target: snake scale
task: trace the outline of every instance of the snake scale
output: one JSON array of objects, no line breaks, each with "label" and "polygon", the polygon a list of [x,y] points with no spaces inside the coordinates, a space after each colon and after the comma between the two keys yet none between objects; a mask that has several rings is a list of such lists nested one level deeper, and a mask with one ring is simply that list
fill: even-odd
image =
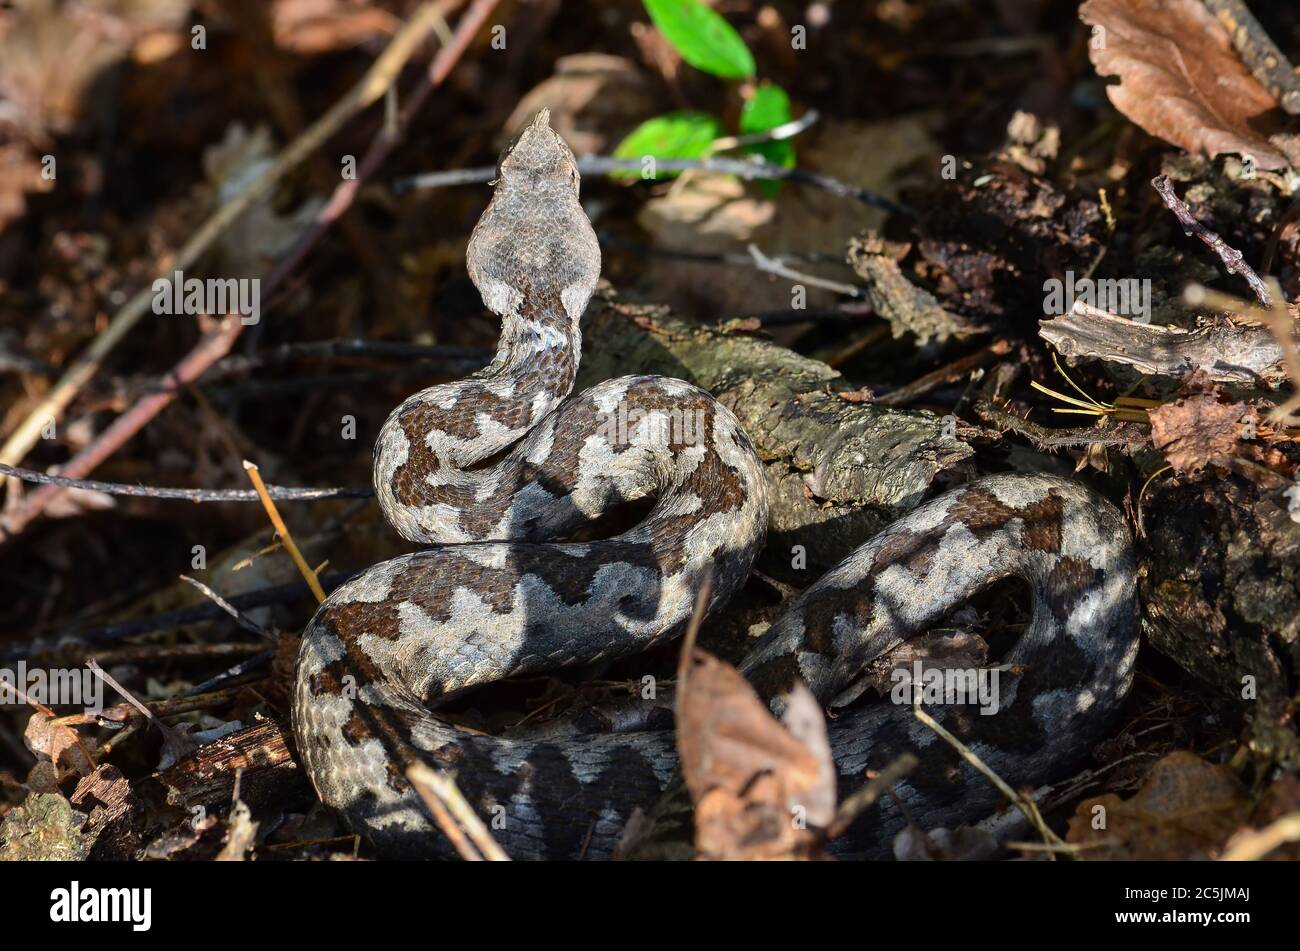
[{"label": "snake scale", "polygon": [[[457,694],[504,678],[633,655],[682,634],[706,574],[712,579],[710,608],[720,606],[741,587],[766,536],[767,487],[758,455],[734,415],[705,392],[680,380],[641,375],[610,380],[569,399],[581,351],[579,321],[599,276],[601,251],[579,199],[575,158],[542,112],[501,157],[492,199],[468,242],[468,272],[503,329],[491,364],[461,381],[433,386],[406,399],[385,422],[375,448],[373,481],[385,517],[404,538],[427,547],[372,567],[334,591],[303,633],[291,708],[298,750],[318,794],[387,857],[448,855],[448,844],[409,785],[403,768],[416,760],[454,771],[460,788],[513,858],[609,857],[633,808],[650,806],[678,768],[672,729],[597,732],[562,723],[496,736],[448,724],[432,711]],[[1072,481],[1043,474],[1007,474],[980,479],[920,506],[873,538],[796,598],[754,646],[740,669],[775,709],[798,678],[826,706],[854,682],[865,665],[936,624],[969,597],[1001,578],[1020,577],[1030,590],[1032,619],[1007,655],[998,714],[984,717],[964,706],[935,707],[936,715],[1010,784],[1033,784],[1053,778],[1102,738],[1130,685],[1137,647],[1134,563],[1127,526],[1114,506]],[[842,797],[905,749],[917,751],[922,765],[849,831],[843,847],[859,855],[882,855],[909,818],[924,827],[959,824],[997,807],[1000,794],[902,705],[880,703],[842,711],[829,730]],[[563,541],[607,513],[637,499],[654,500],[642,522],[610,539]]]}]

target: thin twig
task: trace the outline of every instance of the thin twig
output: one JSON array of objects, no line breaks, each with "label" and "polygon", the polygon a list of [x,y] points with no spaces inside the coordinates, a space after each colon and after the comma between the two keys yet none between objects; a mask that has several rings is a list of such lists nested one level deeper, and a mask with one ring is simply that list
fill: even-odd
[{"label": "thin twig", "polygon": [[748,146],[786,140],[800,134],[820,121],[820,113],[814,109],[808,109],[798,118],[762,132],[739,136],[728,136],[714,140],[710,146],[710,152],[728,151]]},{"label": "thin twig", "polygon": [[[913,706],[913,712],[917,719],[927,726],[958,751],[962,757],[989,780],[1026,818],[1039,833],[1045,841],[1054,844],[1062,844],[1062,840],[1048,827],[1033,800],[1015,791],[975,753],[921,708],[919,700]],[[1048,857],[1054,857],[1051,852]]]},{"label": "thin twig", "polygon": [[1272,306],[1270,294],[1265,284],[1258,275],[1245,261],[1241,252],[1231,247],[1216,233],[1206,228],[1193,216],[1183,200],[1177,196],[1168,177],[1160,174],[1151,183],[1160,195],[1164,203],[1180,222],[1188,235],[1194,235],[1220,258],[1230,275],[1240,273],[1253,290],[1261,306],[1268,308]]},{"label": "thin twig", "polygon": [[878,798],[913,771],[919,763],[918,757],[909,752],[905,752],[848,797],[841,803],[831,824],[827,830],[827,838],[832,840],[843,834],[863,812],[876,802]]},{"label": "thin twig", "polygon": [[903,406],[943,384],[955,382],[1010,352],[1011,343],[1004,339],[1000,339],[976,351],[894,390],[875,398],[875,404],[889,406]]},{"label": "thin twig", "polygon": [[[207,367],[227,353],[242,329],[242,323],[236,319],[228,319],[218,330],[205,335],[193,349],[169,373],[164,390],[143,397],[129,410],[120,416],[85,448],[62,466],[62,471],[72,478],[79,478],[89,473],[112,454],[164,408],[172,403],[185,386],[197,379]],[[21,532],[64,489],[51,483],[29,495],[17,509],[7,514],[0,530],[0,542],[6,541]]]},{"label": "thin twig", "polygon": [[1295,322],[1288,309],[1285,296],[1277,279],[1271,276],[1266,282],[1274,297],[1274,304],[1263,309],[1251,306],[1247,301],[1198,285],[1190,285],[1185,292],[1185,298],[1192,305],[1203,304],[1209,307],[1230,312],[1236,316],[1264,323],[1274,340],[1281,355],[1280,362],[1289,376],[1293,391],[1291,396],[1270,413],[1270,422],[1288,424],[1292,422],[1291,417],[1300,407],[1300,350],[1295,339]]},{"label": "thin twig", "polygon": [[286,343],[249,355],[226,356],[205,376],[205,382],[213,382],[231,376],[270,366],[277,366],[296,360],[335,360],[353,357],[371,357],[391,359],[433,361],[480,361],[484,363],[491,359],[493,353],[485,348],[419,345],[396,341],[371,340],[356,338],[338,338],[325,340]]},{"label": "thin twig", "polygon": [[[30,483],[45,484],[115,495],[189,501],[197,503],[220,502],[260,502],[259,494],[253,490],[217,489],[201,489],[149,486],[78,479],[0,464],[0,475],[17,478]],[[373,496],[373,489],[368,487],[344,488],[312,488],[271,485],[265,487],[271,498],[281,501],[309,501],[348,498],[367,498]]]},{"label": "thin twig", "polygon": [[261,652],[238,663],[187,690],[182,696],[199,695],[213,690],[219,686],[239,677],[243,676],[267,664],[274,658],[275,649]]},{"label": "thin twig", "polygon": [[[205,596],[233,618],[239,626],[268,640],[276,640],[276,634],[249,618],[205,584],[182,573],[180,579],[196,588]],[[313,572],[313,581],[315,576]]]},{"label": "thin twig", "polygon": [[[93,644],[108,643],[159,631],[169,631],[185,625],[205,622],[224,617],[226,613],[214,603],[203,603],[184,608],[152,615],[53,634],[47,637],[7,643],[0,650],[0,662],[8,663],[22,659],[54,659],[83,656],[75,653]],[[229,603],[243,610],[295,602],[312,593],[304,582],[292,582],[254,590],[229,598]],[[354,570],[332,572],[319,579],[327,592],[359,574]]]},{"label": "thin twig", "polygon": [[97,651],[93,657],[102,665],[113,666],[123,664],[133,664],[152,661],[223,660],[234,657],[246,657],[266,651],[266,644],[247,642],[214,642],[210,643],[196,643],[133,645],[105,651]]},{"label": "thin twig", "polygon": [[196,742],[182,731],[162,722],[161,717],[139,700],[101,667],[94,658],[87,660],[86,665],[100,680],[109,685],[157,729],[164,739],[164,759],[169,751],[177,758],[198,748]]},{"label": "thin twig", "polygon": [[707,613],[712,592],[712,572],[705,574],[696,596],[693,612],[686,629],[679,655],[675,691],[678,706],[686,693],[688,674],[693,658],[695,645],[700,628]]},{"label": "thin twig", "polygon": [[782,277],[802,284],[822,288],[858,300],[869,299],[865,289],[851,285],[822,278],[792,269],[785,265],[782,259],[767,256],[755,243],[749,243],[747,250],[756,268],[760,271]]},{"label": "thin twig", "polygon": [[[656,175],[661,172],[705,171],[733,175],[746,180],[784,180],[813,187],[906,217],[915,217],[915,212],[906,206],[879,194],[819,173],[797,168],[787,168],[755,158],[740,159],[709,157],[693,159],[656,159],[654,165]],[[396,192],[489,182],[497,175],[494,165],[429,173],[396,180],[393,185]],[[622,159],[606,156],[584,156],[578,159],[579,172],[583,175],[604,176],[644,171],[644,163],[639,159]]]},{"label": "thin twig", "polygon": [[1300,114],[1300,79],[1291,63],[1277,46],[1242,0],[1205,0],[1205,5],[1219,20],[1228,31],[1234,47],[1254,76],[1279,103],[1288,114],[1295,115]]}]

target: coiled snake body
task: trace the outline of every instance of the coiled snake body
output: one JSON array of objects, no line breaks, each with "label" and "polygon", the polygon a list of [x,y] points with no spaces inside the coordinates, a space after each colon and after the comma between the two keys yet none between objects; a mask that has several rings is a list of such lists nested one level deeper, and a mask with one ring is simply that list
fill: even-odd
[{"label": "coiled snake body", "polygon": [[[757,454],[734,416],[705,392],[680,380],[641,376],[608,381],[569,399],[580,352],[579,320],[599,277],[599,245],[578,200],[577,165],[543,111],[502,158],[493,198],[469,241],[468,268],[488,307],[503,318],[499,348],[493,363],[463,381],[430,387],[407,399],[385,422],[375,450],[374,483],[385,516],[406,539],[433,546],[374,566],[332,593],[305,630],[295,681],[292,722],[303,763],[319,795],[387,856],[445,855],[448,846],[404,777],[404,766],[417,759],[454,771],[465,797],[494,821],[493,834],[513,857],[609,856],[633,808],[650,806],[677,769],[672,730],[585,734],[555,727],[518,738],[463,730],[434,717],[431,707],[471,688],[510,676],[632,655],[682,633],[706,573],[712,580],[711,606],[723,604],[743,583],[766,535],[767,487]],[[1010,784],[1042,782],[1098,741],[1130,684],[1136,648],[1134,569],[1127,528],[1115,508],[1075,483],[1048,475],[1003,475],[969,484],[913,510],[804,591],[761,639],[740,668],[775,705],[798,678],[826,705],[855,680],[865,665],[940,621],[954,607],[1000,577],[1019,576],[1028,583],[1033,609],[1029,626],[1003,660],[1022,672],[1002,677],[999,714],[987,718],[955,705],[935,712]],[[843,795],[906,748],[919,752],[923,765],[849,832],[850,846],[879,855],[908,816],[924,826],[953,825],[994,808],[1000,795],[902,706],[881,704],[843,714],[832,724],[831,743]],[[556,542],[629,501],[649,497],[655,502],[644,522],[612,539]]]}]

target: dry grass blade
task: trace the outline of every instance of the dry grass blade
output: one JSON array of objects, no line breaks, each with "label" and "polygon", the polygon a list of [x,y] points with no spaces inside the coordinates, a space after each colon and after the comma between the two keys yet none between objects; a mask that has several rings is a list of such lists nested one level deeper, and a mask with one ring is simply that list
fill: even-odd
[{"label": "dry grass blade", "polygon": [[[1058,847],[1066,844],[1047,825],[1033,800],[1015,791],[971,750],[927,713],[917,703],[912,707],[915,717],[932,730],[959,752],[961,756],[989,780],[1021,812],[1047,843]],[[1048,856],[1054,860],[1055,854],[1049,851]]]},{"label": "dry grass blade", "polygon": [[495,840],[460,792],[452,777],[420,763],[415,763],[407,768],[406,775],[460,855],[467,860],[509,861],[509,857]]}]

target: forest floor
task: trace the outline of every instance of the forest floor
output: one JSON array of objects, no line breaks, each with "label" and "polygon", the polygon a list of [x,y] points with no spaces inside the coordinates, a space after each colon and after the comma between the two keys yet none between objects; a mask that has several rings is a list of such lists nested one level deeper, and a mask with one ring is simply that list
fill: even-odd
[{"label": "forest floor", "polygon": [[[296,645],[316,600],[250,483],[247,460],[280,494],[278,515],[326,592],[357,570],[410,549],[382,522],[369,490],[373,443],[389,411],[414,390],[465,376],[491,359],[499,328],[467,277],[464,255],[500,151],[541,107],[578,156],[623,156],[639,171],[584,173],[581,196],[603,247],[603,283],[586,314],[580,387],[630,372],[681,376],[711,391],[747,425],[774,494],[768,545],[744,591],[699,630],[699,645],[731,663],[792,594],[920,501],[986,472],[1049,471],[1087,482],[1122,510],[1136,541],[1142,642],[1134,685],[1108,737],[1071,774],[1014,801],[1042,818],[1016,834],[1020,851],[980,830],[898,840],[899,857],[1062,856],[1082,859],[1300,856],[1300,412],[1294,320],[1300,313],[1300,85],[1283,54],[1300,55],[1300,17],[1294,4],[1143,0],[807,3],[719,0],[726,34],[656,23],[637,1],[163,0],[70,4],[0,4],[0,462],[10,474],[0,518],[0,815],[0,858],[372,857],[319,802],[298,765],[288,715]],[[632,668],[612,666],[594,687],[570,672],[497,688],[453,711],[478,729],[506,731],[581,707],[595,690],[638,690]],[[83,671],[93,661],[117,687],[97,713],[77,703],[15,703],[5,684],[36,695],[19,671]],[[1014,586],[996,586],[944,628],[993,646],[1024,627],[1028,610]],[[755,845],[731,824],[704,849],[732,857],[822,853],[825,829]],[[178,279],[220,279],[231,295],[214,309],[171,292]],[[680,648],[672,645],[649,662],[671,684]],[[698,166],[646,179],[644,158]],[[713,160],[768,162],[764,173],[709,167]],[[710,689],[744,692],[720,666]],[[751,711],[753,730],[781,729]],[[42,473],[81,482],[36,485]]]}]

